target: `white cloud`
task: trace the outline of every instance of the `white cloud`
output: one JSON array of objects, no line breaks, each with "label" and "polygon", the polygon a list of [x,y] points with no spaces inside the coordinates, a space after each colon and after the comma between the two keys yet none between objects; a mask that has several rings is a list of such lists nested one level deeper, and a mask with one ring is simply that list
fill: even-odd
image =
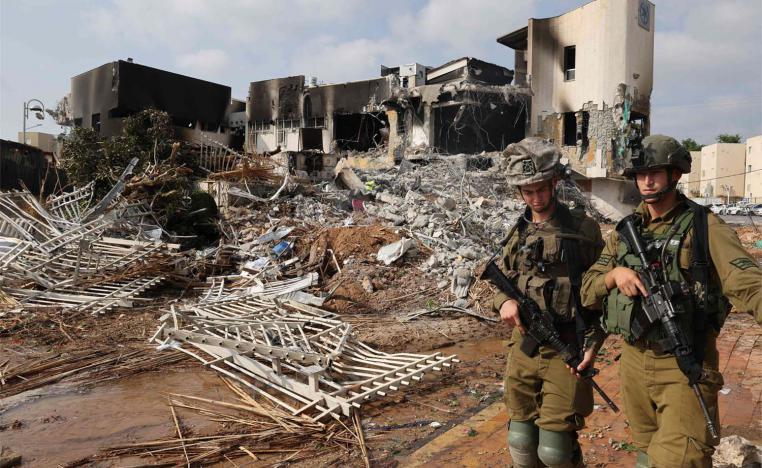
[{"label": "white cloud", "polygon": [[195,52],[182,54],[178,56],[176,60],[177,66],[189,72],[198,74],[202,76],[220,76],[225,69],[231,64],[232,60],[230,56],[226,51],[219,49],[202,49]]},{"label": "white cloud", "polygon": [[348,0],[338,0],[323,3],[316,0],[302,0],[275,2],[264,0],[227,0],[224,5],[208,0],[112,0],[107,3],[83,13],[92,31],[107,39],[180,50],[197,47],[209,40],[233,46],[241,46],[241,41],[267,40],[273,42],[296,36],[331,21],[338,27],[358,13],[360,7],[359,2]]},{"label": "white cloud", "polygon": [[502,0],[472,0],[466,4],[458,0],[430,0],[420,10],[403,15],[390,28],[397,37],[403,36],[425,41],[426,43],[439,45],[459,54],[477,55],[484,50],[486,44],[492,45],[497,37],[525,25],[535,3],[533,0],[516,0],[509,2]]},{"label": "white cloud", "polygon": [[659,2],[656,9],[657,29],[655,41],[655,58],[652,130],[672,134],[681,138],[691,137],[702,143],[710,143],[718,133],[739,133],[750,136],[762,133],[762,51],[759,47],[762,42],[762,30],[759,19],[762,15],[762,4],[759,0],[729,1],[695,0],[690,7],[674,2]]},{"label": "white cloud", "polygon": [[[436,66],[456,57],[465,55],[481,57],[491,49],[503,49],[495,42],[497,37],[523,25],[530,13],[534,0],[519,0],[509,3],[499,0],[473,0],[466,6],[456,0],[430,0],[418,9],[400,13],[392,9],[387,12],[386,23],[387,33],[380,39],[361,37],[347,40],[336,33],[313,38],[300,44],[289,57],[291,74],[315,75],[328,82],[342,82],[378,76],[380,65],[394,66],[404,63],[419,62],[427,65]],[[510,53],[506,51],[506,58],[511,57]]]},{"label": "white cloud", "polygon": [[367,39],[359,39],[348,41],[340,41],[331,36],[323,36],[308,43],[296,50],[291,60],[290,69],[292,74],[302,74],[306,76],[317,76],[320,81],[332,83],[365,79],[379,75],[380,66],[390,49],[390,44],[387,40],[375,41]]}]

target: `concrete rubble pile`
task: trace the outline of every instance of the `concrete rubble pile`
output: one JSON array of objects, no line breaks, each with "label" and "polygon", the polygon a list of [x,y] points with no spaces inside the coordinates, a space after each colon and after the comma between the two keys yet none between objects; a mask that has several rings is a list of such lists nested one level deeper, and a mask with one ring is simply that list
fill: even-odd
[{"label": "concrete rubble pile", "polygon": [[440,156],[435,154],[425,155],[417,161],[404,161],[396,170],[364,174],[379,186],[374,202],[364,205],[367,211],[401,228],[408,237],[421,241],[433,250],[421,268],[425,275],[436,278],[442,288],[449,284],[457,299],[454,306],[466,307],[469,288],[474,282],[473,273],[478,264],[491,255],[501,240],[523,212],[524,205],[509,194],[500,171],[503,158],[499,152],[477,155]]},{"label": "concrete rubble pile", "polygon": [[[498,249],[499,243],[523,214],[525,205],[505,182],[502,173],[505,159],[500,151],[475,155],[460,154],[452,156],[425,154],[414,160],[406,160],[395,170],[363,174],[364,177],[380,187],[375,194],[375,203],[365,203],[366,212],[377,216],[402,229],[411,237],[421,241],[434,250],[421,268],[429,276],[439,279],[441,285],[450,284],[452,292],[460,299],[467,298],[469,287],[474,281],[473,273],[477,266]],[[568,179],[559,185],[559,198],[573,206],[583,207],[595,215],[594,211],[577,186]],[[464,307],[467,301],[459,300],[454,305]]]},{"label": "concrete rubble pile", "polygon": [[[376,170],[352,169],[346,160],[340,160],[335,169],[335,181],[315,184],[313,193],[272,200],[253,208],[233,207],[229,209],[229,218],[250,219],[253,215],[259,222],[232,228],[239,244],[237,253],[255,264],[267,261],[268,251],[255,239],[263,224],[282,229],[281,219],[301,225],[307,231],[326,228],[367,225],[380,222],[392,226],[403,239],[379,250],[377,260],[387,265],[394,263],[421,244],[431,253],[419,267],[423,274],[436,282],[441,290],[448,287],[457,299],[446,306],[468,313],[469,291],[475,282],[474,272],[478,265],[495,252],[500,242],[523,213],[525,206],[505,183],[502,173],[505,158],[499,151],[474,155],[441,155],[425,150],[403,160],[400,165]],[[561,185],[560,196],[565,201],[590,209],[588,202],[572,182],[568,181]]]},{"label": "concrete rubble pile", "polygon": [[433,249],[430,258],[420,267],[426,274],[440,279],[443,288],[449,285],[459,300],[448,307],[467,311],[467,297],[477,263],[483,260],[521,214],[523,209],[506,190],[500,171],[502,156],[497,153],[471,156],[426,155],[417,162],[404,161],[400,167],[387,170],[356,171],[340,164],[335,183],[317,183],[312,194],[266,199],[228,191],[242,202],[226,208],[225,229],[238,273],[211,277],[195,298],[173,306],[161,317],[161,325],[152,339],[161,348],[178,348],[224,375],[234,379],[295,414],[307,414],[317,422],[330,415],[347,415],[362,403],[420,380],[425,374],[441,370],[456,362],[455,356],[382,353],[353,338],[351,326],[337,315],[321,308],[333,293],[314,293],[321,282],[320,268],[326,261],[340,271],[342,267],[330,250],[314,255],[296,249],[299,237],[310,238],[316,229],[377,223],[380,219],[396,227],[404,238],[379,250],[378,261],[391,265],[419,242]]}]

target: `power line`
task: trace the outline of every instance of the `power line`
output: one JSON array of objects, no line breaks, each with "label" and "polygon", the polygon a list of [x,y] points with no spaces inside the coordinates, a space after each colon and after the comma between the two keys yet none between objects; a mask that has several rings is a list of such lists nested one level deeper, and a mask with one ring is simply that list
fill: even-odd
[{"label": "power line", "polygon": [[758,169],[750,171],[749,171],[736,174],[727,175],[723,176],[720,176],[712,178],[703,179],[696,181],[689,181],[686,183],[694,183],[708,181],[715,180],[723,178],[733,177],[747,174],[755,172],[762,171],[762,169]]}]

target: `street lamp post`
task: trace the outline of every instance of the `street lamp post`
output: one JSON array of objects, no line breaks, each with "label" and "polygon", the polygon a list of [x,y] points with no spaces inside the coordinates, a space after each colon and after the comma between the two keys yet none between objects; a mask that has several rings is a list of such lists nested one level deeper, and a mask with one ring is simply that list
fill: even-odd
[{"label": "street lamp post", "polygon": [[[28,117],[29,111],[36,111],[36,117],[40,120],[44,120],[44,115],[45,109],[44,105],[40,100],[36,99],[31,99],[28,101],[24,102],[23,119],[22,143],[26,145],[26,133],[27,127],[26,122]],[[34,102],[40,105],[32,107],[29,106]]]},{"label": "street lamp post", "polygon": [[731,186],[726,184],[722,185],[722,187],[726,192],[726,205],[729,205],[729,201],[731,189]]}]

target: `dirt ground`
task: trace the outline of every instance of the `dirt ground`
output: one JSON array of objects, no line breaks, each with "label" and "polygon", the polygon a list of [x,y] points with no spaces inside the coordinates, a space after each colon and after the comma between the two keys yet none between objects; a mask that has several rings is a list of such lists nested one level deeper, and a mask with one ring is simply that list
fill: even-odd
[{"label": "dirt ground", "polygon": [[[501,465],[508,461],[505,446],[505,413],[502,409],[502,376],[505,366],[504,340],[511,334],[507,326],[455,313],[427,314],[408,322],[400,321],[407,312],[434,309],[453,300],[448,286],[427,275],[423,265],[428,254],[424,245],[388,267],[374,259],[379,247],[402,237],[392,228],[372,226],[328,229],[306,236],[301,249],[318,244],[333,251],[335,258],[320,266],[324,280],[316,292],[334,292],[327,306],[352,324],[356,336],[367,344],[387,352],[438,352],[457,355],[461,363],[445,373],[429,375],[419,384],[363,406],[362,421],[373,467],[417,464],[474,466]],[[176,428],[166,400],[169,392],[223,400],[232,396],[217,374],[191,359],[178,358],[170,364],[153,365],[151,360],[174,351],[158,351],[145,344],[155,330],[166,301],[184,291],[165,291],[140,308],[124,309],[99,317],[86,316],[74,317],[39,310],[34,316],[0,318],[0,370],[6,361],[16,365],[51,354],[69,355],[87,350],[101,350],[104,356],[139,354],[128,363],[118,361],[90,374],[65,376],[20,394],[0,385],[0,444],[22,455],[24,466],[77,466],[81,461],[115,445],[174,437]],[[723,332],[720,348],[726,360],[724,369],[728,394],[722,397],[723,435],[737,434],[762,443],[762,375],[762,335],[747,316],[732,316]],[[625,419],[599,405],[581,437],[593,466],[618,466],[632,457]],[[609,342],[598,364],[602,371],[599,382],[620,403],[616,373],[617,341]],[[224,424],[191,412],[178,411],[177,417],[188,434],[214,434],[224,429]],[[360,455],[355,451],[294,463],[306,466],[336,464],[362,466]],[[285,459],[280,454],[254,462],[242,451],[220,466],[265,466]],[[470,306],[486,312],[492,294],[487,286],[477,282],[471,291]],[[762,249],[752,248],[757,235],[739,227],[739,235],[756,259],[762,259]],[[126,466],[147,461],[123,458],[99,461],[88,466]]]}]

